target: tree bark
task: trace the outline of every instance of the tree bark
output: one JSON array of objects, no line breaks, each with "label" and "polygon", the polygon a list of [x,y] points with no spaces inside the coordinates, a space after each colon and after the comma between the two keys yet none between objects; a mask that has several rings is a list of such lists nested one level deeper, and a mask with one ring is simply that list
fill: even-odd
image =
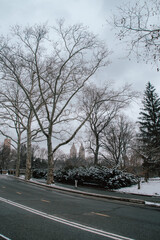
[{"label": "tree bark", "polygon": [[94,155],[95,159],[94,157],[94,165],[97,165],[98,163],[99,147],[99,137],[97,134],[96,139],[96,147]]},{"label": "tree bark", "polygon": [[31,176],[31,136],[29,132],[27,131],[28,132],[27,135],[27,154],[26,163],[26,167],[25,180],[30,180]]},{"label": "tree bark", "polygon": [[52,143],[51,136],[48,136],[47,140],[48,152],[48,171],[47,180],[47,184],[51,184],[54,183],[54,179],[53,170],[54,167],[53,156]]},{"label": "tree bark", "polygon": [[32,153],[31,144],[31,137],[32,137],[31,133],[31,129],[32,115],[32,111],[31,113],[28,120],[27,133],[27,154],[26,163],[26,167],[25,180],[30,180],[31,178],[31,174],[32,176],[31,171],[31,151]]},{"label": "tree bark", "polygon": [[17,155],[16,168],[16,177],[19,177],[20,173],[20,152],[21,140],[21,136],[18,136],[17,149]]}]

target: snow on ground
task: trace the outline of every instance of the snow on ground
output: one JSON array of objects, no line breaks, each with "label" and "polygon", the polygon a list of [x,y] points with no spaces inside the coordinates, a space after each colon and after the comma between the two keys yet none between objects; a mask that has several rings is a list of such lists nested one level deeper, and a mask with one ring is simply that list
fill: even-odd
[{"label": "snow on ground", "polygon": [[[153,179],[148,179],[150,180],[146,183],[145,181],[144,183],[144,179],[141,179],[140,188],[141,189],[138,189],[138,185],[134,185],[130,187],[122,188],[121,188],[117,190],[115,190],[115,191],[127,193],[139,194],[152,196],[160,196],[160,178],[151,178]],[[45,185],[44,181],[40,180],[32,179],[30,179],[30,181],[35,182],[41,182],[41,184],[43,183]],[[23,179],[26,177],[23,175],[21,175],[20,178]],[[55,186],[55,184],[53,184],[51,185]]]},{"label": "snow on ground", "polygon": [[25,179],[25,175],[20,175],[19,178],[21,179]]},{"label": "snow on ground", "polygon": [[144,180],[141,180],[140,187],[140,189],[138,189],[138,185],[134,185],[130,187],[122,188],[115,191],[121,192],[128,193],[140,194],[145,195],[160,196],[160,178],[155,178],[153,179],[149,179],[149,181],[148,182],[144,182]]}]

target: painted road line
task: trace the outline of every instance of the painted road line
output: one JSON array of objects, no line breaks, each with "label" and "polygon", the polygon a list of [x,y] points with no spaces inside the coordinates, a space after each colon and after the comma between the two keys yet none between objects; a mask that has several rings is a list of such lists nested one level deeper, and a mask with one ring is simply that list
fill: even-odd
[{"label": "painted road line", "polygon": [[50,203],[50,201],[43,199],[40,200],[43,202]]},{"label": "painted road line", "polygon": [[37,215],[44,217],[53,221],[61,223],[81,230],[96,234],[98,235],[107,237],[111,239],[118,240],[133,240],[133,239],[119,235],[108,232],[94,228],[90,227],[80,224],[57,217],[53,215],[48,214],[37,210],[17,203],[4,198],[0,197],[0,201],[4,202],[11,205],[19,208]]},{"label": "painted road line", "polygon": [[0,240],[12,240],[8,238],[1,234],[0,235]]},{"label": "painted road line", "polygon": [[92,214],[105,217],[111,217],[109,215],[100,213],[92,212],[90,213]]}]

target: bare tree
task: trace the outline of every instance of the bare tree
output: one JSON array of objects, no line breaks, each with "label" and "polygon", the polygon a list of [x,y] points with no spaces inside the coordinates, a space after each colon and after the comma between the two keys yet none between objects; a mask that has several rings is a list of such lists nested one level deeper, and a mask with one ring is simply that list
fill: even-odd
[{"label": "bare tree", "polygon": [[[0,132],[5,136],[10,138],[14,144],[12,145],[15,147],[14,143],[15,145],[16,143],[17,153],[16,170],[16,174],[17,178],[19,176],[20,160],[20,153],[21,145],[26,142],[27,142],[27,146],[26,169],[26,176],[25,174],[26,180],[27,180],[31,178],[31,144],[32,138],[34,138],[37,133],[38,129],[37,128],[33,129],[31,127],[32,124],[34,119],[33,118],[33,111],[27,99],[22,90],[16,82],[5,82],[0,92],[0,100],[1,112],[0,117],[2,121],[1,126]],[[30,90],[30,97],[32,97],[33,99],[32,92],[32,87]],[[5,127],[9,128],[8,129],[8,134],[3,128]],[[23,138],[22,140],[22,136],[23,134]]]},{"label": "bare tree", "polygon": [[17,84],[8,84],[6,83],[3,87],[0,92],[0,104],[1,114],[0,112],[1,126],[0,133],[4,136],[11,139],[12,143],[11,143],[14,148],[16,148],[17,155],[16,164],[16,174],[17,178],[19,176],[20,164],[20,146],[23,140],[25,139],[22,139],[22,134],[24,133],[25,129],[23,125],[24,118],[21,114],[24,103],[24,99],[19,88],[18,88]]},{"label": "bare tree", "polygon": [[84,101],[83,103],[86,114],[90,113],[90,111],[93,104],[94,102],[95,106],[93,110],[88,119],[88,130],[87,135],[88,149],[94,156],[94,164],[98,164],[98,158],[100,149],[102,146],[101,138],[103,133],[112,121],[123,108],[130,102],[134,95],[132,91],[130,90],[130,86],[124,86],[121,90],[117,91],[112,90],[108,84],[102,88],[97,88],[99,87],[94,86],[91,88],[86,88],[85,93]]},{"label": "bare tree", "polygon": [[[109,54],[102,42],[98,41],[96,36],[88,32],[88,30],[81,25],[75,25],[65,28],[63,21],[59,21],[56,28],[52,28],[55,40],[48,38],[49,28],[45,26],[35,26],[22,29],[17,26],[13,29],[14,36],[17,37],[17,44],[12,45],[10,42],[2,41],[0,48],[0,60],[1,72],[3,73],[2,80],[15,81],[23,90],[27,98],[31,108],[39,126],[47,141],[48,155],[48,174],[47,183],[49,184],[53,182],[53,154],[58,148],[71,141],[79,130],[84,125],[90,114],[90,112],[82,122],[77,121],[78,125],[70,131],[65,131],[67,126],[77,118],[76,96],[81,90],[85,84],[94,74],[99,68],[108,64],[107,58]],[[34,101],[30,97],[29,90],[29,86],[33,86],[34,91],[38,92],[39,96],[34,96]],[[51,145],[54,137],[54,147]],[[42,108],[38,108],[39,105],[43,106]],[[56,143],[56,138],[58,142]]]},{"label": "bare tree", "polygon": [[127,155],[129,148],[131,148],[131,140],[132,142],[134,136],[133,131],[134,128],[132,123],[130,121],[126,120],[126,116],[122,115],[121,115],[116,118],[113,120],[108,129],[104,129],[102,139],[102,147],[105,152],[103,156],[112,167],[117,167],[115,168],[122,167],[120,168],[125,167],[125,159]]},{"label": "bare tree", "polygon": [[[150,0],[148,1],[134,1],[134,3],[126,4],[118,8],[118,14],[114,15],[111,23],[114,27],[118,29],[118,31],[116,34],[120,40],[124,40],[127,44],[129,48],[129,53],[134,53],[141,59],[146,62],[150,61],[151,62],[156,62],[158,66],[160,57],[160,27],[159,23],[160,5],[160,0]],[[159,71],[159,69],[157,66],[157,70]]]}]

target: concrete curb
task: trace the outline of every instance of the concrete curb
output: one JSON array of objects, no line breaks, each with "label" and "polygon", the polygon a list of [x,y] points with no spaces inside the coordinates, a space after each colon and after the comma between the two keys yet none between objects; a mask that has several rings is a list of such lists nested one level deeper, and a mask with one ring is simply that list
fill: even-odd
[{"label": "concrete curb", "polygon": [[58,190],[67,192],[74,193],[82,195],[94,197],[106,199],[113,200],[121,201],[125,202],[129,202],[132,203],[145,205],[145,201],[140,199],[127,198],[119,197],[108,195],[99,194],[95,193],[86,192],[72,189],[67,188],[58,186],[50,185],[45,184],[33,181],[27,180],[27,181],[23,179],[17,178],[18,179],[24,182],[30,183],[36,185],[42,186],[48,188]]}]

